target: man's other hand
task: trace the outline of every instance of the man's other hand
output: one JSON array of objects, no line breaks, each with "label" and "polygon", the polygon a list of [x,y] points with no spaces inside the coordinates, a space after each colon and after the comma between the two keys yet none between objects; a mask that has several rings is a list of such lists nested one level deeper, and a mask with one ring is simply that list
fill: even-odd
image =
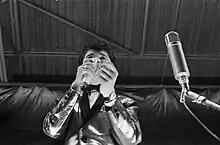
[{"label": "man's other hand", "polygon": [[109,97],[112,92],[116,90],[114,90],[115,83],[117,79],[118,75],[118,72],[116,68],[113,63],[109,62],[103,62],[101,65],[100,73],[99,75],[101,87],[100,85],[100,92],[103,96],[104,97]]}]

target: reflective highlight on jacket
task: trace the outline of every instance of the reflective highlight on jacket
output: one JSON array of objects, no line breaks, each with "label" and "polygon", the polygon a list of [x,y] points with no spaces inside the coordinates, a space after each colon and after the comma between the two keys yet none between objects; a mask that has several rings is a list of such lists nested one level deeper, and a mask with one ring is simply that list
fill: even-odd
[{"label": "reflective highlight on jacket", "polygon": [[96,112],[86,123],[83,123],[81,114],[81,110],[79,105],[80,95],[73,90],[70,89],[61,99],[54,109],[46,115],[43,124],[43,129],[45,133],[49,136],[53,138],[59,138],[63,137],[65,141],[64,145],[73,145],[77,144],[86,145],[135,145],[141,142],[142,135],[139,122],[136,114],[138,108],[135,102],[131,99],[125,96],[118,95],[115,105],[111,108],[107,110],[105,105],[99,104],[97,100],[94,105],[101,105],[101,109]]}]

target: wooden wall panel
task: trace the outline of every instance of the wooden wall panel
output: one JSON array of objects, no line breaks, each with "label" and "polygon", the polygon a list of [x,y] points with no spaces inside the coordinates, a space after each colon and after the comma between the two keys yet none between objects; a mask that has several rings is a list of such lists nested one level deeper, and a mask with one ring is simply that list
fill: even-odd
[{"label": "wooden wall panel", "polygon": [[[65,51],[66,49],[66,40],[65,42],[66,38],[66,24],[63,24],[65,23],[59,21],[58,24],[58,35],[59,39],[58,37],[59,43],[59,51]],[[66,14],[66,2],[64,1],[59,1],[61,2],[57,1],[59,2],[58,5],[58,15],[64,18],[65,18]]]},{"label": "wooden wall panel", "polygon": [[[140,0],[137,2],[138,1],[133,1],[133,9],[131,5],[131,7],[133,10],[133,17],[131,21],[127,21],[127,24],[132,23],[131,38],[131,43],[130,48],[132,48],[136,53],[140,53],[141,51],[142,38],[144,31],[143,33],[144,21],[145,9],[146,3],[145,5],[146,0]],[[125,36],[126,38],[126,35]]]},{"label": "wooden wall panel", "polygon": [[[214,31],[220,32],[220,28],[217,24],[216,26],[216,21],[219,20],[220,4],[216,2],[211,2],[204,1],[204,14],[205,16],[202,22],[201,21],[201,26],[200,31],[198,35],[198,41],[196,46],[195,47],[195,53],[200,54],[200,53],[205,54],[213,54],[220,53],[220,51],[219,46],[215,47],[213,47],[212,43],[218,39],[219,41],[219,37],[220,35],[215,35]],[[218,43],[219,44],[220,46],[220,43]],[[217,30],[216,28],[217,26]],[[220,34],[219,32],[218,34]]]},{"label": "wooden wall panel", "polygon": [[0,21],[2,32],[2,37],[5,51],[6,50],[12,50],[14,49],[12,37],[12,30],[10,26],[11,26],[10,10],[9,3],[7,2],[5,2],[0,4]]},{"label": "wooden wall panel", "polygon": [[[43,36],[42,36],[44,40],[44,50],[47,51],[47,50],[50,51],[51,49],[52,44],[52,40],[51,33],[52,33],[51,26],[51,17],[45,14],[41,14],[43,15]],[[50,1],[47,1],[43,0],[42,3],[42,8],[45,9],[49,10],[50,8]]]},{"label": "wooden wall panel", "polygon": [[[37,49],[37,45],[39,37],[38,39],[37,36],[37,28],[36,23],[37,25],[36,20],[36,16],[35,12],[36,10],[32,8],[28,8],[30,9],[29,12],[27,10],[28,15],[30,11],[30,15],[31,19],[28,19],[27,23],[29,23],[30,21],[31,27],[31,28],[29,32],[30,33],[32,34],[32,47],[30,48],[26,48],[29,50],[33,51]],[[34,0],[28,0],[29,2],[34,3]]]},{"label": "wooden wall panel", "polygon": [[[21,61],[23,65],[22,69],[23,75],[18,71],[17,58],[11,55],[6,55],[6,59],[7,69],[9,81],[15,80],[23,76],[32,77],[26,80],[31,79],[37,81],[36,78],[39,77],[45,76],[43,81],[50,82],[48,81],[59,83],[71,83],[75,78],[77,68],[78,64],[78,57],[55,56],[29,55],[25,56],[21,56]],[[134,58],[124,57],[118,59],[116,64],[119,72],[119,76],[118,81],[122,83],[126,83],[127,82],[132,83],[131,80],[135,81],[133,83],[142,84],[149,84],[149,82],[156,84],[170,84],[174,83],[179,84],[175,81],[169,59],[159,59],[153,58],[149,59],[143,58]],[[202,85],[210,84],[212,83],[219,84],[218,79],[215,80],[214,78],[219,78],[220,67],[219,65],[219,60],[213,59],[204,59],[199,61],[191,58],[187,60],[190,72],[190,76],[191,84]],[[205,79],[208,82],[204,82]]]},{"label": "wooden wall panel", "polygon": [[[22,26],[21,29],[21,35],[22,39],[21,37],[22,45],[21,47],[24,48],[22,47],[27,47],[28,44],[26,43],[29,42],[25,39],[27,39],[27,28],[26,23],[27,25],[26,20],[26,14],[28,13],[25,13],[26,7],[25,5],[19,5],[18,10],[19,8],[20,14],[20,19],[24,21],[21,21],[20,24]],[[20,11],[21,10],[23,11]]]},{"label": "wooden wall panel", "polygon": [[[166,50],[164,42],[164,35],[169,31],[173,30],[177,31],[180,35],[184,48],[185,54],[215,54],[220,52],[217,46],[219,41],[217,41],[219,38],[219,30],[218,25],[220,17],[219,16],[220,9],[220,4],[216,0],[212,1],[206,0],[180,0],[178,4],[178,0],[153,0],[155,1],[150,1],[149,16],[148,30],[146,42],[147,43],[145,51],[147,53],[166,53]],[[173,24],[174,22],[176,10],[178,13],[176,19],[176,25]],[[178,5],[179,3],[179,10],[177,11]]]},{"label": "wooden wall panel", "polygon": [[[146,45],[145,53],[166,53],[164,42],[164,35],[169,31],[174,29],[179,32],[187,54],[206,53],[215,53],[220,51],[217,48],[219,35],[218,31],[220,5],[217,1],[199,0],[150,0],[149,13],[147,27],[147,37],[145,41]],[[146,0],[133,1],[128,1],[108,0],[104,1],[96,0],[79,0],[72,1],[66,0],[58,1],[52,0],[48,1],[38,0],[25,0],[27,1],[68,20],[90,31],[97,33],[107,39],[129,49],[131,49],[136,53],[140,52],[142,40],[145,9],[145,4]],[[34,9],[27,6],[20,2],[21,28],[23,36],[24,50],[28,50],[61,51],[80,51],[87,41],[94,39],[84,32],[75,29]],[[48,31],[47,35],[44,37],[46,29]],[[52,44],[50,44],[50,39],[52,39]],[[177,25],[173,25],[175,21]],[[48,25],[52,25],[49,28]]]},{"label": "wooden wall panel", "polygon": [[28,75],[31,75],[32,73],[32,68],[33,62],[31,61],[31,57],[25,56],[24,55],[23,62],[23,67],[24,65],[23,69],[24,67],[24,72],[27,72],[24,74]]},{"label": "wooden wall panel", "polygon": [[[52,51],[56,51],[58,48],[59,47],[58,42],[59,42],[58,39],[58,20],[57,20],[53,18],[49,19],[51,20],[51,30],[52,34],[51,32],[52,42],[52,46],[50,50]],[[55,1],[50,1],[50,9],[49,11],[54,12],[52,13],[57,15],[58,13],[58,3]]]},{"label": "wooden wall panel", "polygon": [[6,67],[8,79],[9,81],[10,83],[10,81],[14,75],[19,74],[18,63],[17,58],[13,56],[5,56]]},{"label": "wooden wall panel", "polygon": [[[195,56],[198,58],[194,59],[187,57],[192,76],[211,77],[218,75],[219,70],[218,65],[219,60],[217,55],[220,51],[219,47],[220,43],[219,39],[220,35],[219,27],[220,23],[220,4],[215,0],[150,0],[149,4],[146,34],[144,56],[137,56],[121,57],[120,55],[123,51],[113,47],[113,49],[117,52],[118,60],[117,64],[122,76],[130,77],[160,77],[164,75],[166,77],[173,77],[172,70],[170,66],[170,62],[165,59],[167,52],[164,40],[164,35],[171,30],[177,30],[183,43],[184,51],[188,56]],[[19,2],[20,18],[22,37],[22,50],[31,54],[37,51],[46,52],[52,52],[51,54],[43,55],[22,55],[22,70],[17,71],[17,67],[15,56],[7,55],[7,65],[10,70],[10,76],[15,74],[24,75],[29,75],[33,74],[38,75],[65,76],[74,75],[78,63],[75,56],[63,55],[62,52],[79,53],[87,43],[95,39],[94,37],[80,30],[62,22],[22,3],[23,2]],[[85,29],[95,33],[125,48],[130,49],[136,53],[140,53],[142,41],[145,13],[146,0],[132,0],[128,1],[124,0],[60,0],[24,0],[65,19]],[[10,66],[15,60],[16,68]],[[201,54],[205,55],[208,59],[203,59]],[[216,59],[209,59],[212,57]],[[167,68],[165,65],[167,62]]]},{"label": "wooden wall panel", "polygon": [[149,13],[148,24],[148,28],[146,40],[145,42],[147,43],[146,46],[145,53],[166,53],[166,49],[164,41],[164,37],[167,32],[171,30],[171,26],[173,25],[173,21],[175,16],[175,11],[177,7],[178,1],[179,0],[152,0],[154,1],[150,1]]},{"label": "wooden wall panel", "polygon": [[[74,37],[73,39],[74,28],[71,28],[73,27],[67,25],[66,28],[66,51],[72,51],[74,48]],[[65,16],[67,20],[71,21],[72,23],[73,19],[73,14],[74,16],[73,9],[73,3],[69,2],[66,2],[66,16]]]},{"label": "wooden wall panel", "polygon": [[[41,0],[25,0],[28,2],[55,14],[80,26],[85,29],[98,34],[108,40],[116,43],[123,47],[130,49],[137,53],[140,52],[145,9],[145,0],[135,1],[121,1],[115,0],[111,1],[89,0],[82,0],[80,1],[76,0],[71,1],[65,0],[59,1],[51,0],[46,2]],[[30,50],[59,51],[80,51],[85,44],[90,40],[95,39],[84,32],[80,30],[70,27],[66,24],[55,19],[51,17],[50,18],[43,13],[33,8],[25,8],[24,4],[20,2],[21,8],[21,14],[27,13],[28,17],[22,16],[21,21],[22,26],[30,25],[32,31],[29,30],[28,33],[33,36],[31,37],[33,44]],[[45,27],[48,28],[48,34],[51,28],[51,34],[46,37],[51,37],[52,41],[51,48],[49,48],[48,44],[50,42],[50,38],[48,43],[44,36],[45,34]],[[22,31],[25,31],[26,27],[22,27]],[[73,44],[69,46],[71,39]],[[23,50],[28,50],[26,46]],[[50,29],[47,25],[51,25]],[[67,38],[68,35],[71,38]],[[27,38],[24,38],[24,42]],[[24,21],[26,19],[29,21]]]},{"label": "wooden wall panel", "polygon": [[[192,53],[196,53],[195,51],[199,40],[198,35],[200,33],[203,23],[202,25],[203,20],[206,16],[206,14],[204,2],[203,0],[201,1],[197,0],[193,1],[189,1],[183,0],[185,1],[181,1],[180,15],[179,19],[178,28],[181,34],[182,34],[181,38],[183,42],[184,46],[185,53],[189,54]],[[190,18],[189,16],[190,13]],[[208,33],[207,35],[209,35]]]}]

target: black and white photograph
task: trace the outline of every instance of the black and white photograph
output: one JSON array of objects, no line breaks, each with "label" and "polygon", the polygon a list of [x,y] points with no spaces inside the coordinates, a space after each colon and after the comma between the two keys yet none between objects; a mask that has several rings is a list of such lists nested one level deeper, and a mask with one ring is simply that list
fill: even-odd
[{"label": "black and white photograph", "polygon": [[220,145],[220,0],[0,0],[0,145]]}]

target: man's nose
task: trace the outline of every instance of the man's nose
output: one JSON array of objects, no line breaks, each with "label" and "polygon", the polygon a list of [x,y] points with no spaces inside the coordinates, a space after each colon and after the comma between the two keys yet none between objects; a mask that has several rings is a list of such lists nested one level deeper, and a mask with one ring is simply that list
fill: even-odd
[{"label": "man's nose", "polygon": [[95,57],[91,59],[91,62],[95,64],[100,64],[101,60],[97,57]]}]

